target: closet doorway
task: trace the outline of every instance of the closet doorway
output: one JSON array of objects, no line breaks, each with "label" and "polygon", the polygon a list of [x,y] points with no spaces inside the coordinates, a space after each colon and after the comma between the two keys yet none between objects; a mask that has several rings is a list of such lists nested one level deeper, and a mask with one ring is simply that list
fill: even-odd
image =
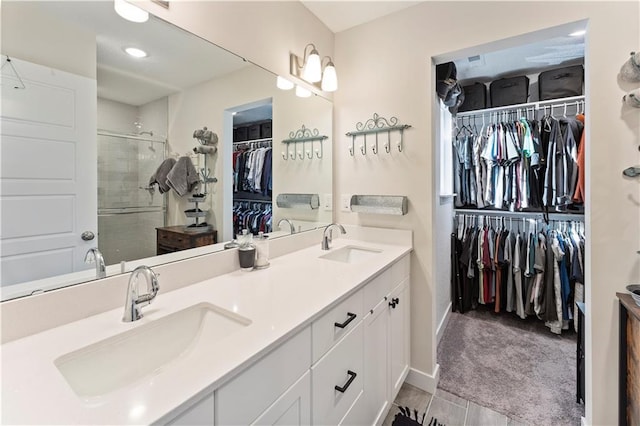
[{"label": "closet doorway", "polygon": [[225,111],[225,155],[223,163],[224,176],[232,176],[230,183],[225,185],[224,191],[223,234],[223,241],[231,240],[244,230],[256,235],[260,232],[271,232],[273,174],[272,147],[272,98],[266,99],[238,106]]},{"label": "closet doorway", "polygon": [[[584,352],[584,336],[579,338],[578,322],[584,331],[585,295],[585,236],[588,225],[585,221],[584,161],[577,158],[586,151],[585,112],[588,102],[584,89],[585,37],[587,21],[580,21],[442,55],[433,59],[434,66],[452,61],[456,66],[458,83],[467,89],[470,102],[460,108],[444,106],[434,93],[434,115],[436,148],[434,158],[439,198],[435,209],[433,233],[436,243],[436,278],[437,360],[440,367],[439,388],[525,424],[577,424],[585,412],[584,356],[577,356],[579,339]],[[579,93],[567,83],[549,92],[548,75],[555,73],[554,81],[561,81],[567,73],[580,74]],[[500,100],[500,86],[506,92],[516,97]],[[524,93],[513,92],[518,85],[526,89]]]}]

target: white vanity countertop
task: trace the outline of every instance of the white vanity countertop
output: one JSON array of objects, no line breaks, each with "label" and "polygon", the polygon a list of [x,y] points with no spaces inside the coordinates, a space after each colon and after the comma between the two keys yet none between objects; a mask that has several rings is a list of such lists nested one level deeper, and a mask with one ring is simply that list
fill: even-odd
[{"label": "white vanity countertop", "polygon": [[[410,246],[375,243],[341,238],[333,241],[332,250],[349,245],[383,250],[378,254],[358,263],[350,264],[318,258],[329,252],[320,250],[320,244],[270,260],[270,268],[250,272],[236,271],[167,293],[162,293],[162,277],[160,277],[160,292],[151,305],[142,308],[144,318],[132,323],[121,322],[123,308],[116,309],[4,344],[1,348],[2,361],[2,424],[148,424],[160,420],[189,399],[209,393],[251,363],[257,360],[278,344],[302,329],[327,310],[334,302],[347,296],[411,250]],[[250,319],[250,325],[218,341],[199,341],[184,354],[152,375],[130,385],[102,396],[88,399],[77,396],[54,364],[54,360],[64,355],[201,302],[208,302]]]}]

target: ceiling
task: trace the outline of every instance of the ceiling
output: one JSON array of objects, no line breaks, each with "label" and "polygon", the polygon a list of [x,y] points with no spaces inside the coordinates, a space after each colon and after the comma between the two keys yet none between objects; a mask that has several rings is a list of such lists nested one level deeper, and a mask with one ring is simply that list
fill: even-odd
[{"label": "ceiling", "polygon": [[[136,106],[142,105],[192,86],[250,65],[239,57],[181,29],[153,17],[144,23],[133,23],[125,20],[115,13],[112,2],[92,1],[66,1],[60,2],[40,1],[33,3],[45,12],[96,34],[97,48],[97,64],[98,96],[104,98]],[[149,54],[147,58],[137,59],[126,54],[122,49],[129,46],[141,48]]]},{"label": "ceiling", "polygon": [[[559,66],[582,63],[584,56],[584,36],[576,37],[569,37],[569,32],[559,37],[556,31],[552,31],[544,40],[533,43],[518,42],[516,47],[505,49],[488,51],[482,50],[481,56],[475,52],[470,56],[463,56],[454,59],[458,73],[458,80],[487,81],[510,74],[523,74],[537,72],[541,69]],[[333,32],[337,33],[374,20],[425,1],[371,1],[299,0]],[[583,28],[584,24],[573,25],[572,31]]]},{"label": "ceiling", "polygon": [[401,0],[397,1],[345,1],[327,0],[323,1],[315,0],[300,0],[303,5],[308,9],[326,25],[333,33],[337,33],[390,14],[420,3],[423,1],[405,1]]}]

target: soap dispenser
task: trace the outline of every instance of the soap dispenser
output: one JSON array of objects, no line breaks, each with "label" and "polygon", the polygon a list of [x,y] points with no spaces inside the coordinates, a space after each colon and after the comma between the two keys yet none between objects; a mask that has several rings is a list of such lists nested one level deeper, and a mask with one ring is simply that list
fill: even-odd
[{"label": "soap dispenser", "polygon": [[268,235],[264,235],[264,232],[259,232],[258,236],[254,237],[256,252],[255,269],[263,269],[269,267],[269,250]]},{"label": "soap dispenser", "polygon": [[253,235],[248,233],[248,229],[243,229],[242,235],[238,235],[237,238],[239,246],[238,248],[240,268],[245,271],[250,271],[254,268],[255,264],[256,254],[256,246],[252,243]]}]

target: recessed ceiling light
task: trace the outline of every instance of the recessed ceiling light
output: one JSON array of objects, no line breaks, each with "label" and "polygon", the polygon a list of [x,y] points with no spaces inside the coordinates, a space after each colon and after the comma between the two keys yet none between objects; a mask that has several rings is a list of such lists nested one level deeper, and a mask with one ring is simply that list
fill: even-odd
[{"label": "recessed ceiling light", "polygon": [[136,58],[143,58],[148,56],[148,54],[143,50],[133,47],[129,47],[124,49],[127,54]]},{"label": "recessed ceiling light", "polygon": [[569,34],[569,36],[576,37],[581,36],[586,34],[586,30],[579,30]]},{"label": "recessed ceiling light", "polygon": [[124,0],[114,0],[114,8],[116,12],[123,18],[132,22],[141,23],[146,22],[149,18],[149,13],[138,7]]}]

